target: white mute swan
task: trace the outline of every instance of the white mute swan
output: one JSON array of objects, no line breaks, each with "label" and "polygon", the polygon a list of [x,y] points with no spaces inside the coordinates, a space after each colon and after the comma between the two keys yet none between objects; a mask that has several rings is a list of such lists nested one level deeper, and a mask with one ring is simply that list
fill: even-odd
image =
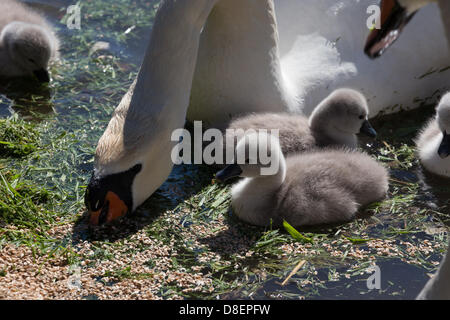
[{"label": "white mute swan", "polygon": [[355,149],[358,145],[357,133],[362,133],[371,137],[375,137],[376,133],[368,120],[368,106],[365,97],[357,91],[350,89],[342,88],[334,91],[315,108],[309,119],[303,115],[288,113],[258,113],[236,118],[229,125],[225,135],[224,142],[227,146],[227,140],[234,140],[234,136],[241,137],[247,130],[252,129],[256,131],[260,129],[278,129],[281,148],[284,155],[306,151],[317,147],[334,146],[343,146]]},{"label": "white mute swan", "polygon": [[114,112],[106,130],[100,139],[96,150],[94,171],[86,191],[85,202],[90,214],[90,223],[96,225],[111,221],[133,210],[145,200],[166,180],[172,168],[171,149],[175,143],[171,141],[172,131],[184,125],[199,44],[200,32],[216,0],[194,0],[184,1],[166,0],[161,3],[153,27],[152,36],[137,78]]},{"label": "white mute swan", "polygon": [[57,38],[53,32],[51,27],[44,18],[34,11],[22,4],[14,0],[2,0],[0,4],[0,77],[7,77],[34,76],[41,82],[49,82],[50,78],[47,69],[49,61],[57,58],[59,43]]},{"label": "white mute swan", "polygon": [[[436,73],[421,79],[416,78],[433,66],[438,68],[448,56],[447,48],[430,48],[425,45],[441,25],[429,17],[434,15],[432,5],[425,9],[421,19],[427,22],[424,28],[424,44],[410,52],[416,42],[406,34],[404,48],[381,62],[371,62],[360,50],[367,32],[367,7],[372,4],[370,0],[341,0],[338,6],[334,0],[278,0],[275,13],[273,0],[208,0],[183,1],[165,0],[156,16],[152,37],[136,82],[121,101],[97,146],[93,176],[85,194],[93,225],[100,221],[111,221],[143,203],[164,181],[172,170],[171,151],[174,142],[169,138],[172,131],[183,126],[189,104],[188,118],[225,126],[232,116],[242,113],[256,112],[303,111],[308,116],[317,104],[336,88],[351,87],[360,90],[369,100],[371,117],[386,106],[409,106],[414,97],[430,96],[450,76],[449,72]],[[192,15],[203,18],[195,20],[193,29]]]},{"label": "white mute swan", "polygon": [[[386,49],[390,47],[397,39],[405,26],[421,8],[431,3],[437,2],[439,6],[443,23],[445,28],[445,33],[447,40],[447,44],[450,43],[450,1],[446,0],[381,0],[381,15],[382,19],[381,24],[381,30],[374,29],[369,36],[365,47],[365,51],[368,56],[372,58],[376,58],[382,55]],[[439,40],[438,37],[443,37],[443,34],[437,34],[433,37]],[[419,34],[422,41],[424,36],[421,31]]]},{"label": "white mute swan", "polygon": [[[281,226],[284,219],[293,226],[313,225],[346,222],[354,218],[359,208],[383,199],[386,195],[388,188],[388,174],[386,169],[369,156],[359,152],[346,150],[323,150],[291,155],[285,158],[281,150],[278,139],[272,135],[261,132],[247,134],[240,139],[236,147],[237,160],[240,154],[245,155],[243,163],[232,163],[217,173],[216,177],[221,181],[238,176],[245,178],[232,187],[232,203],[233,211],[239,218],[248,223],[260,226]],[[261,169],[273,166],[275,164],[272,174],[264,174]],[[270,162],[261,159],[266,155],[265,150],[270,150]],[[257,152],[250,151],[253,147]]]}]

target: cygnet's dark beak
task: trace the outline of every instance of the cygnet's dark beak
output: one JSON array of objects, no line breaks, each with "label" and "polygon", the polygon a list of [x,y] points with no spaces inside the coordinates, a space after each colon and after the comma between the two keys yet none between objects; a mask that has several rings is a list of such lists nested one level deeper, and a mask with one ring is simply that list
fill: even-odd
[{"label": "cygnet's dark beak", "polygon": [[365,46],[364,51],[370,58],[374,59],[382,55],[388,47],[390,47],[398,38],[405,25],[410,21],[416,12],[409,14],[405,8],[401,6],[397,0],[382,0],[381,5],[381,29],[373,29],[368,36]]},{"label": "cygnet's dark beak", "polygon": [[216,173],[216,179],[223,182],[229,179],[234,177],[238,177],[242,172],[242,170],[240,166],[236,164],[232,164],[225,167],[225,168],[220,171]]},{"label": "cygnet's dark beak", "polygon": [[43,68],[38,70],[33,71],[34,76],[35,75],[39,82],[44,83],[48,83],[50,80],[49,74],[47,70]]},{"label": "cygnet's dark beak", "polygon": [[442,159],[447,158],[450,154],[450,135],[445,132],[447,131],[444,131],[443,134],[444,134],[443,139],[438,150],[438,154]]},{"label": "cygnet's dark beak", "polygon": [[371,125],[369,121],[367,120],[365,120],[362,125],[361,130],[360,128],[360,133],[362,133],[370,137],[375,138],[377,135],[377,133]]}]

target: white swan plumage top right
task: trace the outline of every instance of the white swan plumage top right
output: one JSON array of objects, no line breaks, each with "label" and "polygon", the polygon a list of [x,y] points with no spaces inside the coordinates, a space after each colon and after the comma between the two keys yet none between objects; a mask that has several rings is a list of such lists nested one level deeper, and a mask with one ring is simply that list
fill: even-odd
[{"label": "white swan plumage top right", "polygon": [[334,90],[341,87],[350,87],[361,91],[368,99],[372,118],[381,111],[390,112],[419,106],[423,102],[432,100],[437,90],[443,92],[450,79],[450,71],[439,72],[448,66],[449,49],[445,37],[445,29],[436,4],[426,6],[415,15],[415,23],[406,28],[396,46],[380,59],[372,61],[361,50],[370,31],[367,25],[371,14],[366,12],[374,2],[369,0],[275,0],[275,5],[270,1],[229,0],[218,2],[212,11],[202,32],[189,110],[187,114],[188,120],[202,120],[214,126],[229,119],[230,114],[245,112],[302,112],[307,116],[320,101]]}]

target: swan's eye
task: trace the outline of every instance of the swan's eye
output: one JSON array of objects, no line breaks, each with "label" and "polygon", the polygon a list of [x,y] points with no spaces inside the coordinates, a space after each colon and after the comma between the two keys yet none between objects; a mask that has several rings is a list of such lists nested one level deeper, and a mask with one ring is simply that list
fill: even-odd
[{"label": "swan's eye", "polygon": [[34,64],[35,62],[35,60],[30,58],[29,57],[28,61]]}]

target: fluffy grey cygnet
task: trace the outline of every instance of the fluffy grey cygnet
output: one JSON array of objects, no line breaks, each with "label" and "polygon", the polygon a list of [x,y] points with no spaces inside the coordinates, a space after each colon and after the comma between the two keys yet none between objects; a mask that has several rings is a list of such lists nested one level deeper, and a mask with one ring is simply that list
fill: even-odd
[{"label": "fluffy grey cygnet", "polygon": [[287,155],[312,149],[316,147],[335,146],[345,146],[351,148],[356,148],[358,144],[358,140],[356,134],[363,133],[371,137],[376,137],[376,131],[373,129],[368,120],[369,111],[366,99],[360,92],[352,89],[343,88],[334,91],[315,108],[309,119],[303,115],[284,113],[270,113],[252,114],[235,119],[229,124],[228,129],[242,129],[241,133],[236,134],[231,131],[227,130],[224,143],[227,146],[227,136],[230,140],[237,136],[237,140],[244,135],[243,131],[250,129],[258,130],[261,129],[279,129],[279,138],[283,153]]},{"label": "fluffy grey cygnet", "polygon": [[436,116],[430,120],[420,132],[416,142],[419,158],[423,166],[429,171],[445,177],[450,177],[450,97],[450,93],[448,93],[442,97],[436,109]]},{"label": "fluffy grey cygnet", "polygon": [[[245,178],[232,187],[232,205],[234,213],[242,220],[248,223],[259,226],[269,226],[271,222],[275,226],[280,226],[284,220],[294,226],[301,226],[347,222],[353,219],[359,208],[383,199],[386,195],[388,188],[388,175],[387,170],[368,155],[354,150],[342,150],[336,149],[320,150],[292,155],[284,158],[278,139],[270,134],[258,134],[248,134],[239,140],[236,150],[236,160],[240,155],[245,155],[244,164],[232,164],[217,173],[216,178],[223,181],[232,177],[240,176]],[[274,175],[264,175],[262,169],[268,170],[269,166],[267,161],[261,161],[259,151],[253,154],[249,150],[256,145],[259,150],[266,150],[261,145],[265,140],[269,146],[271,163],[279,164],[278,169]]]},{"label": "fluffy grey cygnet", "polygon": [[13,77],[25,77],[34,76],[41,82],[49,82],[50,79],[47,68],[50,61],[56,59],[58,55],[59,42],[51,27],[47,21],[35,11],[21,3],[15,0],[0,0],[0,77],[6,78]]}]

